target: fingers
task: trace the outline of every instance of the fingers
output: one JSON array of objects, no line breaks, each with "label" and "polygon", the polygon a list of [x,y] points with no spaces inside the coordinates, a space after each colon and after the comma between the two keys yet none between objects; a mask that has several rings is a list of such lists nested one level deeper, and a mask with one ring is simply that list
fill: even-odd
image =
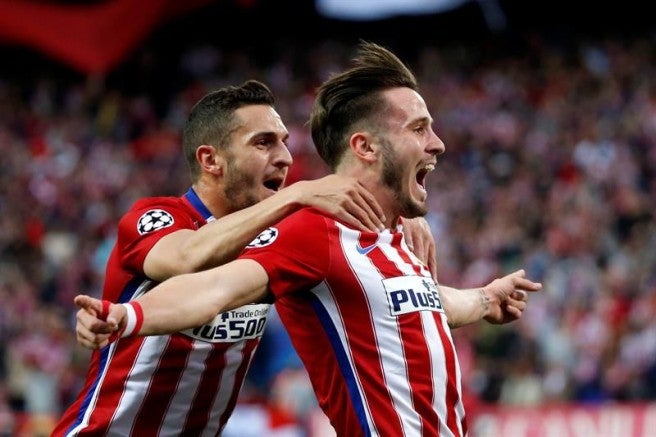
[{"label": "fingers", "polygon": [[112,331],[107,325],[107,323],[95,317],[95,315],[90,313],[85,309],[80,309],[76,316],[77,320],[76,329],[77,341],[83,346],[90,349],[96,349],[104,347],[108,342],[109,336]]},{"label": "fingers", "polygon": [[[504,309],[504,321],[508,322],[520,319],[522,316],[524,311],[527,307],[527,301],[528,295],[526,291],[520,290],[515,290],[509,295],[503,305]],[[530,291],[536,291],[535,289]]]},{"label": "fingers", "polygon": [[515,278],[514,283],[514,288],[527,292],[536,292],[542,289],[542,283],[534,282],[525,278]]},{"label": "fingers", "polygon": [[74,298],[74,302],[80,309],[84,309],[94,314],[102,314],[102,302],[98,299],[96,299],[86,295],[78,295]]},{"label": "fingers", "polygon": [[384,217],[378,204],[370,193],[363,188],[360,188],[350,192],[343,192],[340,199],[333,199],[328,203],[319,207],[332,213],[337,217],[350,225],[364,231],[379,232],[385,228],[383,221]]},{"label": "fingers", "polygon": [[357,187],[358,187],[357,191],[359,195],[355,199],[366,213],[366,215],[370,222],[374,224],[373,230],[376,231],[384,229],[385,216],[381,207],[373,195],[358,181]]},{"label": "fingers", "polygon": [[428,259],[429,248],[420,232],[413,228],[406,235],[404,227],[404,235],[407,243],[410,249],[418,258],[426,263]]},{"label": "fingers", "polygon": [[513,299],[520,301],[526,301],[526,300],[528,296],[526,292],[521,290],[516,290],[509,296]]},{"label": "fingers", "polygon": [[103,322],[97,318],[96,315],[90,312],[86,309],[79,309],[76,315],[77,323],[77,328],[82,327],[90,331],[98,324]]},{"label": "fingers", "polygon": [[379,232],[380,230],[364,211],[356,212],[356,207],[352,205],[348,209],[344,208],[335,212],[334,215],[349,225],[360,230],[370,232]]},{"label": "fingers", "polygon": [[367,231],[378,232],[384,229],[385,218],[383,214],[382,209],[372,194],[360,183],[354,177],[347,177],[332,174],[313,181],[303,181],[291,186],[298,192],[299,202],[304,205],[311,206],[331,214],[352,226]]},{"label": "fingers", "polygon": [[427,266],[433,278],[437,280],[437,261],[436,244],[429,226],[424,218],[416,218],[412,219],[404,219],[404,236],[406,243],[411,251]]},{"label": "fingers", "polygon": [[124,324],[124,319],[126,315],[126,311],[123,305],[116,304],[112,304],[109,309],[109,312],[106,319],[109,326],[113,332],[117,331],[122,321]]},{"label": "fingers", "polygon": [[508,307],[511,307],[517,309],[520,311],[526,310],[527,302],[524,297],[524,299],[518,299],[510,297],[505,302]]},{"label": "fingers", "polygon": [[437,278],[437,272],[436,249],[432,236],[427,236],[423,233],[418,233],[412,233],[411,250],[428,268],[433,278]]},{"label": "fingers", "polygon": [[[86,295],[79,295],[74,298],[75,304],[80,308],[76,315],[76,335],[78,343],[83,346],[90,349],[98,349],[107,345],[118,329],[118,320],[121,320],[121,305],[113,305],[106,301],[99,300]],[[106,321],[98,317],[107,316]]]},{"label": "fingers", "polygon": [[508,323],[520,319],[527,306],[528,295],[541,289],[543,284],[526,279],[524,269],[522,269],[495,280],[488,286],[492,293],[498,297],[498,303],[500,307],[500,312],[499,317],[491,317],[485,319],[492,323]]},{"label": "fingers", "polygon": [[514,291],[507,299],[504,306],[504,310],[505,314],[504,318],[508,321],[516,320],[521,318],[523,313],[527,306],[527,302],[526,300],[527,296],[525,292],[519,291]]},{"label": "fingers", "polygon": [[385,228],[380,219],[373,214],[372,210],[354,201],[345,204],[342,211],[338,212],[336,215],[344,220],[349,224],[354,227],[364,231],[375,232],[379,232]]},{"label": "fingers", "polygon": [[428,267],[432,277],[437,283],[437,252],[436,245],[432,244],[429,251],[428,258]]},{"label": "fingers", "polygon": [[105,347],[109,342],[110,334],[93,334],[88,331],[84,332],[83,330],[77,330],[77,340],[80,345],[88,349],[99,349]]},{"label": "fingers", "polygon": [[510,280],[513,288],[529,292],[539,291],[542,287],[541,283],[532,281],[525,277],[525,269],[520,269],[505,276],[501,278],[501,282],[504,282],[504,280]]},{"label": "fingers", "polygon": [[523,311],[523,310],[518,308],[511,305],[507,305],[505,309],[504,322],[508,322],[520,319],[522,317]]}]

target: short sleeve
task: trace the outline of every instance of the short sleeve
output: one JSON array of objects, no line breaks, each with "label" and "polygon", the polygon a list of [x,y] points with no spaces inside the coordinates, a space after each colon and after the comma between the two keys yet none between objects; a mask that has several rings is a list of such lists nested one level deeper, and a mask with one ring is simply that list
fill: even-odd
[{"label": "short sleeve", "polygon": [[138,202],[119,220],[116,251],[118,252],[121,265],[125,270],[137,274],[142,274],[144,260],[150,250],[162,237],[181,229],[197,229],[199,225],[198,219],[192,216],[190,212],[178,198],[167,198],[162,197],[145,199]]}]

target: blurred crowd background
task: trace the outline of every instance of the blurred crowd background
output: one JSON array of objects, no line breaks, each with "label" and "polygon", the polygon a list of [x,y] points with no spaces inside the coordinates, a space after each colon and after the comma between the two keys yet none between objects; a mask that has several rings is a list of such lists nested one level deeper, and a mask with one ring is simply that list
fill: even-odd
[{"label": "blurred crowd background", "polygon": [[[331,72],[346,66],[358,37],[370,38],[395,50],[414,70],[447,150],[428,179],[430,225],[438,245],[439,282],[460,288],[479,285],[520,267],[544,285],[519,322],[499,327],[481,323],[454,331],[468,404],[541,405],[563,402],[590,403],[656,401],[656,39],[650,29],[623,27],[621,32],[525,31],[514,35],[489,29],[446,35],[436,20],[432,39],[429,21],[418,21],[423,28],[394,29],[388,21],[362,35],[340,24],[340,37],[330,37],[326,28],[311,38],[275,38],[275,20],[256,38],[257,23],[246,22],[219,41],[199,38],[197,27],[184,42],[189,23],[160,30],[110,73],[85,75],[25,47],[0,46],[3,61],[0,71],[0,435],[44,435],[80,388],[89,354],[75,343],[73,296],[81,292],[99,295],[118,219],[137,198],[149,195],[182,195],[190,183],[181,153],[180,133],[189,109],[201,96],[217,87],[255,77],[269,84],[277,97],[277,108],[291,133],[290,148],[295,160],[288,182],[324,176],[326,169],[315,153],[306,124],[315,88]],[[242,405],[262,405],[270,416],[303,432],[315,403],[301,366],[274,313],[242,394]],[[220,14],[196,26],[226,26]],[[255,418],[244,408],[234,419]],[[289,17],[282,27],[295,25]]]}]

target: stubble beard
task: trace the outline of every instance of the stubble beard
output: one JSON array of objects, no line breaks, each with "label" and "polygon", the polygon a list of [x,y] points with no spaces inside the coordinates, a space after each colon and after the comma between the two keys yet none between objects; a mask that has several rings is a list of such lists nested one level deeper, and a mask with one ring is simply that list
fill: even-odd
[{"label": "stubble beard", "polygon": [[383,161],[382,183],[391,190],[398,205],[399,211],[399,215],[405,218],[413,218],[426,215],[427,209],[425,205],[414,201],[408,193],[403,190],[403,171],[395,164],[400,162],[397,154],[394,150],[391,143],[387,141],[383,141],[382,155]]},{"label": "stubble beard", "polygon": [[224,189],[224,195],[227,202],[232,211],[238,211],[256,204],[261,200],[256,194],[257,185],[254,176],[247,173],[242,170],[235,164],[229,161],[228,166]]}]

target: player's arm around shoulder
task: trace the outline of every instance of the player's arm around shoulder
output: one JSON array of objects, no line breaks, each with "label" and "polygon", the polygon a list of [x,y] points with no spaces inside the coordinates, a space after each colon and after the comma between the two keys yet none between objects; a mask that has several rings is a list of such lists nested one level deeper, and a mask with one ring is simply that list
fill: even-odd
[{"label": "player's arm around shoulder", "polygon": [[74,302],[82,310],[103,314],[104,325],[95,328],[104,332],[122,332],[121,336],[132,335],[157,335],[173,333],[205,324],[210,322],[220,313],[251,303],[262,301],[267,296],[268,275],[262,266],[254,260],[245,259],[234,261],[222,266],[195,273],[177,275],[159,284],[147,293],[132,301],[125,304],[114,304],[84,295],[77,295]]},{"label": "player's arm around shoulder", "polygon": [[300,181],[249,207],[222,217],[196,230],[180,229],[161,238],[150,250],[144,261],[144,272],[152,279],[162,281],[177,274],[194,272],[218,266],[234,259],[258,234],[300,208],[306,206],[311,206],[335,216],[358,228],[375,231],[383,228],[383,218],[382,210],[373,196],[354,178],[335,175],[330,175],[314,181]]},{"label": "player's arm around shoulder", "polygon": [[203,246],[209,246],[207,238],[199,230],[183,229],[179,229],[162,237],[158,241],[150,250],[144,259],[143,268],[145,274],[150,278],[157,281],[163,281],[176,275],[198,271],[203,264],[203,257],[211,256],[205,251],[203,251]]},{"label": "player's arm around shoulder", "polygon": [[143,323],[140,335],[146,335],[171,333],[209,323],[220,313],[251,303],[261,301],[267,294],[268,275],[260,264],[252,260],[245,259],[234,261],[219,267],[195,273],[175,276],[163,282],[138,299],[143,311]]},{"label": "player's arm around shoulder", "polygon": [[149,251],[144,260],[144,273],[149,277],[157,281],[163,281],[175,275],[197,272],[219,266],[232,260],[262,231],[268,226],[275,222],[273,218],[267,216],[257,204],[253,206],[233,213],[213,221],[195,230],[189,229],[179,229],[162,237]]}]

